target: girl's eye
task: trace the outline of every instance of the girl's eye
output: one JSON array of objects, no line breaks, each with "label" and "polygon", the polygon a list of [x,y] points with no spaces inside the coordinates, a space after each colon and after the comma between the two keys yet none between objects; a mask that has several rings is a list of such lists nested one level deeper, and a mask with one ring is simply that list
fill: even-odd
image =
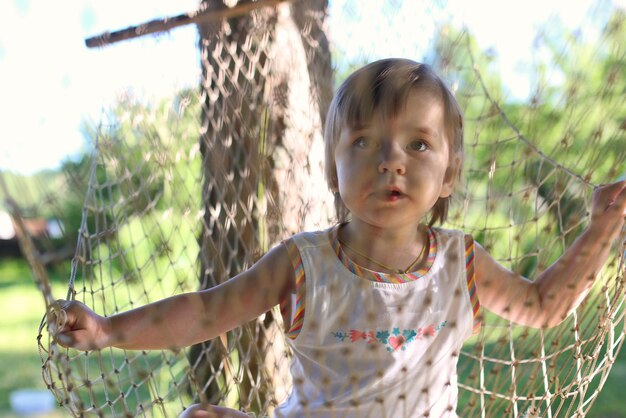
[{"label": "girl's eye", "polygon": [[422,140],[412,140],[407,146],[408,149],[412,151],[417,151],[419,152],[426,151],[428,148],[427,144]]},{"label": "girl's eye", "polygon": [[367,149],[375,148],[377,147],[377,143],[374,139],[367,137],[358,137],[353,143],[354,146],[358,148]]}]

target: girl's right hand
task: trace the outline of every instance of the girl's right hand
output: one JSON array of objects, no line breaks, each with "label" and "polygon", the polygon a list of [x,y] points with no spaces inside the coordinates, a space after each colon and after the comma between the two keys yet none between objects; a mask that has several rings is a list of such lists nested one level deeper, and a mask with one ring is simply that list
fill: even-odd
[{"label": "girl's right hand", "polygon": [[109,318],[103,317],[95,313],[81,302],[75,301],[70,301],[58,300],[52,307],[52,312],[49,319],[49,324],[54,324],[52,327],[54,339],[62,346],[68,348],[74,348],[80,350],[93,350],[107,347],[110,340],[112,327]]}]

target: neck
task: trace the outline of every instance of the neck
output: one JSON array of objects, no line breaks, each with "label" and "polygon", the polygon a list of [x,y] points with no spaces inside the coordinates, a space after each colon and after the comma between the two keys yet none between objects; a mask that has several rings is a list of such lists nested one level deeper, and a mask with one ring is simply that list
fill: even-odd
[{"label": "neck", "polygon": [[427,228],[417,222],[413,225],[396,228],[381,228],[367,224],[358,220],[353,220],[338,230],[338,240],[343,244],[343,249],[353,261],[366,268],[377,271],[390,270],[387,272],[394,272],[403,271],[413,264],[415,266],[410,270],[417,270],[428,256],[427,244],[428,246]]}]

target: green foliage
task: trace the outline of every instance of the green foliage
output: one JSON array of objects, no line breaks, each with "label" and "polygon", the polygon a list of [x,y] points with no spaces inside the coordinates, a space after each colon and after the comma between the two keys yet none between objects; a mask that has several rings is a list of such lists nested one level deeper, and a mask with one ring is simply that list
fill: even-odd
[{"label": "green foliage", "polygon": [[[577,39],[576,34],[569,34],[557,25],[550,27],[541,39],[540,45],[556,66],[550,69],[551,80],[540,65],[539,72],[544,74],[539,80],[530,106],[509,109],[509,113],[516,115],[515,122],[526,127],[525,136],[534,144],[539,145],[548,157],[556,159],[586,181],[596,184],[615,180],[624,168],[626,133],[624,125],[626,110],[622,103],[626,85],[626,62],[624,58],[623,40],[626,36],[626,28],[623,11],[616,10],[596,42],[589,44]],[[602,148],[602,153],[592,152]]]},{"label": "green foliage", "polygon": [[92,129],[97,138],[98,154],[93,178],[90,183],[86,205],[88,209],[85,236],[90,242],[84,249],[85,256],[93,262],[86,266],[85,277],[102,285],[89,287],[105,288],[119,286],[125,289],[111,299],[109,291],[80,296],[92,298],[104,312],[111,313],[148,302],[156,297],[148,288],[160,287],[158,294],[162,297],[194,288],[195,278],[188,276],[195,271],[199,248],[197,241],[201,225],[198,215],[202,207],[202,193],[200,189],[201,163],[198,157],[198,135],[199,105],[196,92],[182,91],[172,99],[165,99],[155,105],[145,104],[126,99],[112,109],[108,118],[113,123],[106,133]]},{"label": "green foliage", "polygon": [[613,181],[622,173],[626,156],[626,108],[620,104],[626,90],[626,64],[624,57],[623,40],[626,36],[623,11],[615,11],[600,36],[600,41],[586,43],[557,24],[547,28],[537,43],[538,55],[545,58],[536,64],[537,79],[528,103],[507,99],[504,86],[495,66],[498,58],[488,51],[479,52],[474,38],[451,27],[443,26],[434,49],[437,65],[457,91],[457,96],[465,114],[465,156],[464,188],[469,196],[452,216],[451,225],[466,229],[497,258],[517,271],[529,276],[551,264],[562,251],[581,232],[587,217],[587,209],[593,185]]}]

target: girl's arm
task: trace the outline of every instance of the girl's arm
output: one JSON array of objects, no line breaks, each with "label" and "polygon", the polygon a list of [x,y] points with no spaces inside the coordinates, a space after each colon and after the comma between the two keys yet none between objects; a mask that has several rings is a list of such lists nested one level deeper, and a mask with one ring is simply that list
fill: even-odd
[{"label": "girl's arm", "polygon": [[479,245],[475,245],[475,266],[477,291],[482,306],[507,319],[523,325],[541,328],[554,326],[563,321],[572,310],[576,308],[591,288],[597,275],[609,256],[611,244],[617,237],[624,226],[624,218],[626,214],[626,180],[597,188],[593,193],[591,219],[586,229],[555,263],[531,281],[501,266]]},{"label": "girl's arm", "polygon": [[125,349],[176,349],[211,339],[259,316],[279,303],[283,295],[287,295],[293,283],[293,269],[284,245],[279,245],[266,254],[250,269],[219,285],[206,290],[177,295],[128,311],[107,318],[96,314],[80,302],[69,302],[59,301],[60,309],[65,312],[66,320],[56,335],[57,341],[63,346],[86,350],[98,349],[112,346]]}]

